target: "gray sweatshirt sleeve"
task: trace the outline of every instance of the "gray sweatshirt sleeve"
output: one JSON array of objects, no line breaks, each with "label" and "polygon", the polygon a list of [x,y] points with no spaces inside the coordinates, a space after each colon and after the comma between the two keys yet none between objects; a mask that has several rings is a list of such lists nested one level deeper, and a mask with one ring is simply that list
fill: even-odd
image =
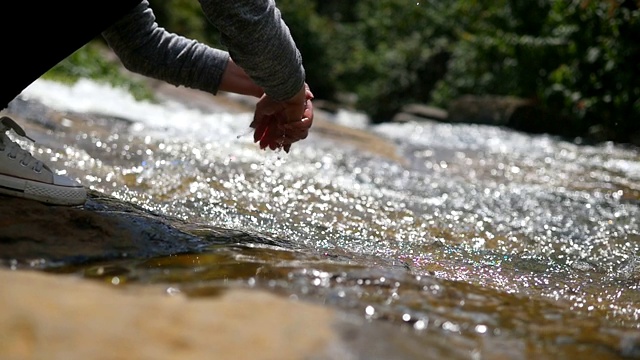
[{"label": "gray sweatshirt sleeve", "polygon": [[304,72],[301,57],[291,37],[288,29],[282,20],[273,0],[200,0],[205,15],[220,31],[229,53],[186,38],[169,32],[158,25],[147,0],[143,0],[137,7],[101,34],[128,70],[162,80],[177,86],[184,86],[201,90],[216,94],[230,55],[267,94],[278,100],[290,99],[304,84]]},{"label": "gray sweatshirt sleeve", "polygon": [[234,61],[240,65],[268,95],[278,100],[285,100],[294,96],[304,86],[305,74],[301,56],[287,26],[282,19],[274,0],[199,0],[206,16],[222,34],[222,41],[227,47]]},{"label": "gray sweatshirt sleeve", "polygon": [[140,4],[102,34],[109,45],[120,59],[125,67],[131,71],[147,76],[162,80],[177,86],[184,86],[201,90],[216,94],[229,57],[228,53],[169,32],[159,26],[147,0],[143,0]]}]

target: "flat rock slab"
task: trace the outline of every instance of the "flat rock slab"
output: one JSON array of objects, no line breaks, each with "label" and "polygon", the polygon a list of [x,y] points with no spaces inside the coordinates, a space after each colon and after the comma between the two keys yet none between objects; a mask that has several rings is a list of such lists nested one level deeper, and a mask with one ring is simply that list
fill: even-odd
[{"label": "flat rock slab", "polygon": [[[74,275],[33,271],[57,264],[82,264],[121,258],[143,259],[199,251],[212,245],[254,242],[287,247],[285,243],[240,231],[188,223],[157,214],[101,193],[91,191],[84,206],[70,207],[52,206],[29,200],[0,195],[0,334],[0,359],[6,359],[303,359],[416,358],[423,349],[413,354],[405,348],[413,334],[401,332],[389,324],[369,321],[320,305],[293,300],[257,289],[225,288],[221,295],[195,298],[184,295],[169,295],[161,285],[121,285],[117,287]],[[28,132],[46,143],[55,141],[50,132],[118,131],[128,126],[126,119],[115,119],[107,126],[99,126],[91,114],[63,114],[31,101],[14,101],[7,114],[15,117]],[[318,117],[313,131],[343,144],[359,147],[392,160],[401,161],[393,144],[370,133],[335,125]],[[205,103],[213,98],[191,97],[192,91],[183,90],[165,95],[174,99],[180,96]],[[64,128],[63,119],[74,119],[72,128]],[[239,104],[231,111],[245,111],[247,104]],[[230,102],[222,104],[228,111],[234,104]],[[399,356],[397,349],[405,349]]]},{"label": "flat rock slab", "polygon": [[336,313],[327,308],[288,299],[264,292],[238,289],[226,292],[216,298],[190,299],[180,295],[169,296],[165,294],[135,291],[118,290],[93,282],[73,277],[47,274],[37,272],[0,270],[0,285],[4,288],[0,295],[0,358],[5,359],[232,359],[272,359],[333,358],[330,354],[338,338],[332,327],[336,320]]},{"label": "flat rock slab", "polygon": [[0,259],[5,261],[30,262],[61,262],[69,264],[126,257],[145,258],[199,250],[203,247],[216,241],[216,235],[228,242],[238,232],[210,229],[210,237],[205,238],[192,235],[175,227],[165,219],[126,203],[91,191],[85,206],[71,207],[51,206],[34,201],[0,195]]}]

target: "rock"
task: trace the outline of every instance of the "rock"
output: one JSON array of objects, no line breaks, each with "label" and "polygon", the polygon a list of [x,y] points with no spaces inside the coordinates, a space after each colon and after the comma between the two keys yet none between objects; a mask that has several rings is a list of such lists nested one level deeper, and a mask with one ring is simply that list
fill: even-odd
[{"label": "rock", "polygon": [[[171,297],[162,286],[126,283],[115,286],[78,275],[65,275],[64,270],[55,274],[35,270],[50,270],[51,264],[79,265],[122,258],[145,259],[201,250],[215,244],[257,242],[282,246],[273,240],[240,231],[190,223],[157,214],[126,202],[95,191],[89,191],[88,201],[82,206],[72,207],[52,206],[29,200],[0,195],[0,290],[0,359],[50,358],[57,359],[201,359],[210,357],[229,359],[327,359],[395,357],[399,351],[393,344],[401,344],[410,336],[388,324],[365,321],[361,316],[352,316],[323,305],[297,301],[258,289],[223,288],[221,296],[192,297],[185,293]],[[131,122],[126,119],[108,119],[99,114],[61,113],[31,101],[16,100],[7,111],[39,142],[61,147],[64,143],[51,134],[63,132],[66,139],[74,139],[74,133],[118,132],[125,133]],[[394,144],[368,132],[337,125],[318,117],[312,132],[347,145],[361,147],[376,154],[400,161]],[[211,110],[250,111],[251,106],[226,97],[218,104],[208,103],[219,99],[207,95],[193,96],[194,90],[158,86],[157,92],[170,99],[189,99],[188,106]],[[391,345],[381,339],[393,339]]]},{"label": "rock", "polygon": [[585,130],[582,125],[558,113],[554,113],[543,107],[537,101],[510,96],[483,96],[465,95],[451,102],[449,108],[449,121],[454,122],[481,124],[500,126],[505,126],[515,130],[533,134],[545,133],[570,138],[575,138],[576,134],[583,134]]},{"label": "rock", "polygon": [[449,116],[447,111],[443,109],[432,106],[421,104],[409,104],[404,106],[398,114],[394,116],[393,121],[396,122],[417,121],[426,119],[431,120],[442,121],[446,121]]},{"label": "rock", "polygon": [[251,241],[282,246],[278,243],[236,230],[217,228],[200,224],[187,224],[175,219],[159,216],[128,203],[91,191],[85,206],[69,207],[47,205],[34,201],[0,195],[0,264],[10,265],[0,269],[0,359],[7,359],[193,359],[217,358],[230,359],[328,359],[392,357],[398,350],[383,343],[372,347],[369,339],[394,339],[401,344],[405,335],[389,324],[372,323],[325,306],[302,301],[296,301],[259,289],[217,288],[216,295],[209,291],[206,296],[193,296],[187,291],[170,296],[163,285],[138,284],[110,285],[106,282],[54,270],[50,273],[43,271],[57,261],[70,265],[127,257],[141,259],[192,251],[217,243],[244,243]]},{"label": "rock", "polygon": [[396,114],[392,117],[392,122],[399,123],[418,122],[427,120],[428,119],[408,113],[400,112]]},{"label": "rock", "polygon": [[73,277],[24,271],[0,270],[0,309],[0,359],[182,359],[275,359],[330,358],[329,352],[339,336],[331,327],[336,321],[336,313],[328,308],[289,299],[264,292],[238,289],[227,291],[215,298],[194,299],[179,295],[170,296],[160,291],[128,291]]},{"label": "rock", "polygon": [[316,100],[314,98],[313,103],[314,107],[314,111],[319,109],[327,112],[331,114],[335,114],[343,108],[343,105],[332,101],[320,99]]},{"label": "rock", "polygon": [[630,143],[635,146],[638,147],[640,147],[640,131],[636,132],[635,132],[630,135]]},{"label": "rock", "polygon": [[0,334],[0,359],[63,359],[67,360],[84,359],[108,360],[127,359],[145,360],[184,359],[212,359],[291,360],[394,359],[441,358],[451,353],[446,346],[439,348],[427,343],[423,348],[414,345],[423,342],[417,332],[403,331],[387,322],[367,321],[360,317],[338,311],[327,306],[288,298],[261,290],[232,288],[221,290],[217,296],[189,297],[180,293],[169,295],[165,288],[158,286],[114,286],[69,275],[51,274],[34,271],[0,269]]},{"label": "rock", "polygon": [[449,113],[449,121],[453,122],[483,124],[501,126],[506,126],[515,121],[512,117],[519,108],[533,106],[533,103],[529,100],[508,96],[483,96],[465,95],[451,102],[448,109]]},{"label": "rock", "polygon": [[[33,261],[74,263],[127,257],[146,258],[190,251],[195,251],[206,244],[203,237],[197,237],[177,228],[178,219],[172,224],[163,218],[142,210],[135,206],[95,192],[90,192],[85,206],[71,207],[50,206],[35,201],[0,195],[0,260],[28,263]],[[235,236],[236,232],[230,231],[230,235]],[[215,242],[214,236],[208,241]]]}]

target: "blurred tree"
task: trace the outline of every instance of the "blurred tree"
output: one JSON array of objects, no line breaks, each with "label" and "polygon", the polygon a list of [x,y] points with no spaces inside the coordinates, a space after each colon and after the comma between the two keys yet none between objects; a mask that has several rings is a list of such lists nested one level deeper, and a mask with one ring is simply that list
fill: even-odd
[{"label": "blurred tree", "polygon": [[160,25],[170,31],[181,35],[193,38],[218,48],[224,48],[220,41],[219,31],[204,17],[198,1],[188,0],[148,0]]},{"label": "blurred tree", "polygon": [[[589,136],[597,140],[629,141],[634,136],[640,137],[640,61],[640,0],[540,0],[522,1],[496,0],[489,2],[474,0],[437,1],[373,0],[346,1],[330,0],[278,0],[278,5],[303,56],[307,77],[317,98],[334,99],[338,93],[354,94],[357,108],[367,113],[375,122],[387,121],[405,104],[416,102],[427,103],[443,107],[461,95],[511,95],[534,100],[556,118],[529,124],[525,130],[547,132],[569,136]],[[203,16],[198,2],[191,0],[150,0],[159,23],[170,31],[193,38],[220,48],[219,33]],[[81,52],[58,66],[57,70],[72,77],[83,73],[78,64],[90,63]],[[100,64],[91,73],[109,75],[108,68]]]},{"label": "blurred tree", "polygon": [[465,32],[455,44],[447,75],[437,86],[433,96],[434,102],[443,106],[452,99],[463,94],[490,94],[513,95],[535,99],[563,122],[548,122],[539,130],[564,135],[585,136],[600,140],[630,141],[630,136],[640,133],[640,124],[636,120],[640,114],[640,86],[637,80],[640,70],[637,59],[640,54],[640,13],[637,2],[620,0],[580,1],[548,0],[523,3],[497,2],[483,9],[463,28]]},{"label": "blurred tree", "polygon": [[282,16],[289,27],[293,37],[303,57],[308,82],[317,98],[332,99],[337,89],[333,68],[334,56],[331,52],[332,46],[332,41],[335,31],[333,27],[334,23],[316,12],[315,3],[305,0],[278,0],[278,6],[281,10]]}]

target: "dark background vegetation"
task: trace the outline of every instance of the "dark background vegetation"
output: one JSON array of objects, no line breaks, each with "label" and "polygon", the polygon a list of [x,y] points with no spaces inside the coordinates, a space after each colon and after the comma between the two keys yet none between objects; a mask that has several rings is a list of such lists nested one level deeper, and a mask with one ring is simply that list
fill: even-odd
[{"label": "dark background vegetation", "polygon": [[[598,140],[629,142],[640,136],[640,0],[531,0],[525,1],[421,0],[276,0],[303,55],[308,81],[317,98],[337,102],[367,113],[374,122],[388,121],[407,103],[421,103],[447,108],[452,101],[464,95],[509,95],[530,100],[545,110],[535,124],[529,124],[530,130],[572,137],[589,138],[590,134],[598,133]],[[160,25],[169,30],[221,48],[218,33],[202,15],[198,2],[193,0],[150,0]]]}]

